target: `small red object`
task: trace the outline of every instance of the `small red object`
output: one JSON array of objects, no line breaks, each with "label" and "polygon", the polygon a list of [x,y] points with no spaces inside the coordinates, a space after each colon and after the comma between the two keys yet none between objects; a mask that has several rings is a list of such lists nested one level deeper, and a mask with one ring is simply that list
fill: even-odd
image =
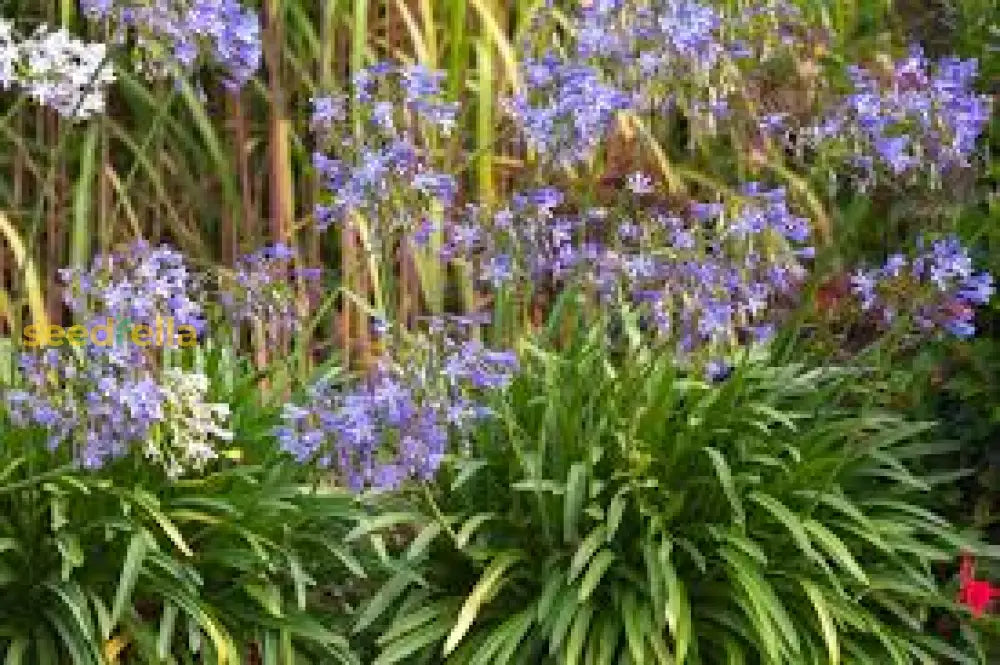
[{"label": "small red object", "polygon": [[963,554],[960,570],[960,579],[961,585],[958,600],[970,608],[974,617],[982,617],[991,601],[995,598],[1000,598],[1000,587],[994,587],[989,581],[975,580],[975,561],[969,554]]}]

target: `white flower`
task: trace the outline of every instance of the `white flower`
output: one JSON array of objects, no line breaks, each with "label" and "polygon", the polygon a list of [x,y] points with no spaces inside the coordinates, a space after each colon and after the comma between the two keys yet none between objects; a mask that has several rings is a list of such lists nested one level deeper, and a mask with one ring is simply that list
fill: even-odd
[{"label": "white flower", "polygon": [[629,175],[627,179],[627,187],[632,193],[638,195],[653,193],[653,183],[652,179],[643,173],[638,171]]},{"label": "white flower", "polygon": [[163,371],[161,386],[164,397],[164,427],[166,439],[160,446],[152,445],[146,450],[149,457],[163,463],[169,475],[176,477],[188,471],[201,471],[209,461],[218,457],[214,444],[215,440],[232,441],[233,433],[227,426],[230,413],[229,404],[205,402],[205,396],[208,390],[208,379],[204,374],[188,372],[175,368],[170,368]]},{"label": "white flower", "polygon": [[16,66],[20,58],[20,51],[14,42],[13,27],[8,21],[0,18],[0,89],[6,90],[12,88],[17,82]]},{"label": "white flower", "polygon": [[29,94],[42,104],[49,105],[62,115],[69,117],[86,118],[105,110],[104,87],[114,80],[113,70],[106,58],[106,46],[101,43],[87,43],[74,38],[64,28],[52,33],[42,27],[32,39],[27,40],[21,47],[26,61],[26,79],[23,83],[27,88]]},{"label": "white flower", "polygon": [[87,118],[103,111],[105,107],[104,88],[115,79],[112,65],[107,59],[106,44],[84,42],[72,36],[64,29],[53,31],[41,25],[31,37],[19,41],[10,22],[0,18],[0,89],[21,88],[38,103],[52,108],[65,117]]}]

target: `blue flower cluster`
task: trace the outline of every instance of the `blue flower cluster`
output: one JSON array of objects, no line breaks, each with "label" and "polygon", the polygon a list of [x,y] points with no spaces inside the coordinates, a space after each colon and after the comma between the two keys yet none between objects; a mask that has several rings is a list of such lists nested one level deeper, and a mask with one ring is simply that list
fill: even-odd
[{"label": "blue flower cluster", "polygon": [[86,355],[81,364],[73,355],[51,348],[39,354],[23,353],[21,359],[21,372],[26,382],[24,387],[8,391],[5,396],[12,422],[16,426],[35,425],[47,429],[49,449],[55,450],[67,440],[72,441],[74,457],[85,469],[99,468],[111,459],[123,456],[132,444],[147,439],[153,422],[162,416],[160,395],[157,384],[137,365],[127,363],[122,355],[103,353],[95,347],[88,346],[83,348]]},{"label": "blue flower cluster", "polygon": [[261,324],[268,339],[275,339],[295,329],[301,317],[295,286],[296,282],[318,283],[322,273],[319,268],[296,267],[296,251],[282,243],[277,243],[238,258],[232,279],[225,279],[220,294],[220,301],[228,321],[235,327]]},{"label": "blue flower cluster", "polygon": [[205,329],[206,322],[202,304],[198,294],[205,288],[205,277],[191,270],[182,254],[166,245],[155,247],[140,239],[123,250],[96,257],[87,269],[65,268],[58,271],[64,286],[63,297],[70,310],[79,316],[107,317],[151,325],[158,319],[172,318],[176,327],[191,324],[199,334]]},{"label": "blue flower cluster", "polygon": [[695,0],[661,0],[638,2],[631,0],[601,0],[581,9],[573,19],[570,32],[576,37],[574,43],[561,55],[549,50],[535,55],[534,44],[552,44],[560,28],[556,15],[541,11],[526,34],[522,62],[523,87],[503,104],[529,145],[541,157],[562,165],[588,161],[612,128],[619,112],[669,104],[699,93],[704,99],[691,99],[687,110],[708,109],[712,112],[725,111],[715,76],[721,56],[728,51],[720,37],[723,16],[713,7]]},{"label": "blue flower cluster", "polygon": [[152,67],[163,69],[163,57],[187,71],[194,67],[201,52],[208,52],[212,61],[227,73],[226,86],[232,89],[239,89],[254,76],[261,63],[261,30],[257,12],[245,7],[237,0],[153,0],[149,2],[135,2],[131,0],[81,0],[81,6],[85,14],[93,18],[110,19],[117,27],[120,41],[124,39],[126,29],[134,29],[140,47],[147,53]]},{"label": "blue flower cluster", "polygon": [[941,330],[964,339],[975,334],[975,306],[986,304],[995,292],[992,275],[974,272],[972,260],[967,250],[955,236],[948,236],[930,243],[928,248],[923,240],[918,245],[918,253],[911,258],[898,253],[890,256],[881,268],[856,270],[851,279],[852,289],[863,311],[877,314],[882,324],[889,325],[900,315],[912,315],[919,330],[924,334]]},{"label": "blue flower cluster", "polygon": [[357,491],[369,487],[380,490],[393,489],[409,478],[430,479],[448,451],[451,434],[464,432],[473,422],[491,413],[476,397],[485,391],[506,388],[518,366],[513,352],[493,351],[472,340],[458,341],[447,333],[440,318],[432,322],[430,334],[420,336],[386,354],[371,374],[354,383],[339,385],[329,378],[311,385],[302,404],[286,403],[283,414],[284,425],[276,431],[281,448],[301,462],[312,462],[338,471],[346,484]]},{"label": "blue flower cluster", "polygon": [[642,174],[632,174],[633,203],[615,209],[593,208],[570,214],[555,212],[564,201],[564,193],[551,187],[512,196],[511,205],[490,216],[478,209],[446,227],[443,259],[461,258],[478,267],[479,278],[493,287],[519,290],[574,285],[607,301],[628,302],[646,311],[663,339],[677,342],[680,356],[728,354],[747,341],[765,341],[771,334],[779,312],[771,307],[777,297],[794,297],[807,273],[806,263],[812,256],[809,219],[795,215],[788,206],[785,189],[768,189],[755,182],[745,186],[742,203],[731,208],[719,203],[694,203],[678,213],[642,203],[641,194],[651,188],[650,179]]},{"label": "blue flower cluster", "polygon": [[86,469],[97,469],[136,450],[149,460],[160,465],[169,476],[176,477],[193,470],[199,470],[216,457],[215,442],[232,440],[232,432],[225,427],[230,410],[227,404],[206,402],[208,379],[203,375],[175,369],[156,370],[141,353],[108,353],[95,346],[84,346],[79,355],[50,348],[38,354],[23,353],[20,366],[25,385],[5,392],[4,396],[12,422],[16,427],[36,426],[46,429],[48,449],[55,451],[66,444],[75,463]]},{"label": "blue flower cluster", "polygon": [[[716,133],[720,121],[731,117],[732,100],[746,94],[746,69],[759,69],[762,62],[784,55],[798,56],[816,40],[797,38],[797,34],[807,32],[801,10],[785,0],[769,0],[732,14],[700,0],[598,0],[588,3],[571,18],[568,31],[564,17],[557,12],[539,11],[524,36],[522,63],[523,86],[504,105],[529,146],[538,151],[540,157],[564,164],[588,161],[612,128],[619,111],[663,112],[674,109],[689,118],[692,135]],[[550,47],[563,33],[573,35],[571,42],[557,54]],[[782,117],[774,114],[760,121],[780,126]],[[545,45],[542,54],[535,51],[538,44]]]},{"label": "blue flower cluster", "polygon": [[[24,385],[4,394],[13,422],[19,426],[34,425],[47,429],[49,446],[53,451],[68,442],[74,460],[86,469],[98,468],[138,447],[146,457],[160,462],[173,477],[193,468],[199,468],[215,455],[210,440],[230,438],[223,422],[228,414],[227,405],[204,402],[208,381],[201,375],[173,370],[162,371],[140,347],[130,344],[118,345],[107,339],[107,344],[66,345],[20,356]],[[89,270],[63,270],[67,302],[78,317],[103,324],[109,318],[152,326],[155,319],[173,317],[177,325],[204,326],[201,305],[192,297],[197,283],[181,255],[167,247],[153,247],[140,241],[123,251],[96,258]]]},{"label": "blue flower cluster", "polygon": [[334,223],[349,222],[354,214],[369,221],[367,242],[376,246],[393,230],[412,227],[416,222],[414,216],[434,203],[448,206],[457,193],[457,183],[452,175],[433,171],[422,147],[430,134],[447,134],[454,126],[458,108],[456,103],[444,101],[441,86],[444,74],[418,66],[401,66],[379,63],[354,75],[351,96],[324,96],[313,99],[312,128],[321,144],[313,155],[313,164],[327,193],[326,200],[316,206],[314,215],[321,230]]},{"label": "blue flower cluster", "polygon": [[695,0],[656,0],[649,2],[630,0],[612,0],[593,3],[580,11],[576,23],[577,39],[575,49],[577,58],[598,61],[621,81],[626,80],[647,89],[652,83],[709,74],[728,50],[721,33],[724,25],[723,15],[714,6]]},{"label": "blue flower cluster", "polygon": [[754,182],[745,187],[746,202],[729,211],[719,204],[694,204],[685,217],[658,215],[652,219],[659,227],[653,237],[661,239],[657,246],[651,245],[633,252],[623,263],[628,291],[634,301],[648,303],[660,332],[677,340],[682,354],[704,348],[711,355],[728,354],[747,341],[765,341],[772,335],[779,311],[773,308],[775,298],[795,296],[807,274],[805,262],[813,256],[812,246],[807,245],[811,230],[808,220],[793,214],[787,206],[785,189],[766,190]]},{"label": "blue flower cluster", "polygon": [[614,87],[603,83],[601,73],[597,68],[584,64],[564,63],[550,54],[541,59],[524,63],[527,88],[505,101],[505,108],[523,135],[530,148],[558,163],[570,164],[588,160],[612,127],[618,112],[634,107],[633,98]]},{"label": "blue flower cluster", "polygon": [[990,117],[989,97],[975,93],[973,86],[977,69],[977,61],[945,58],[932,66],[919,46],[914,46],[907,57],[893,63],[889,71],[882,72],[859,66],[849,67],[852,89],[824,120],[809,130],[812,139],[844,145],[851,151],[851,160],[869,177],[879,165],[895,176],[925,171],[935,181],[948,171],[969,166],[977,139],[983,131]]}]

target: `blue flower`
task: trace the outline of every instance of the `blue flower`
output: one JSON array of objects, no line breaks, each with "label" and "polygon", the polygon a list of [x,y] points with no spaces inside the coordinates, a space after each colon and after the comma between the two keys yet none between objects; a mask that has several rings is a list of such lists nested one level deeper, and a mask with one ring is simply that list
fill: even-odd
[{"label": "blue flower", "polygon": [[517,367],[517,358],[510,352],[491,351],[475,341],[458,342],[445,334],[450,324],[459,320],[432,319],[428,335],[408,347],[389,347],[372,375],[342,387],[325,380],[312,386],[304,403],[285,405],[282,416],[283,424],[274,433],[282,449],[298,460],[333,466],[340,472],[346,484],[357,491],[369,487],[381,490],[395,489],[410,478],[430,479],[440,466],[453,433],[462,433],[471,423],[488,415],[488,409],[474,398],[483,391],[507,387]]},{"label": "blue flower", "polygon": [[987,125],[990,115],[989,97],[976,93],[973,86],[977,65],[976,61],[945,58],[933,65],[918,47],[912,47],[908,55],[893,64],[892,74],[889,81],[858,65],[848,69],[853,88],[827,116],[807,131],[823,143],[841,143],[855,148],[850,160],[868,175],[877,163],[885,165],[895,176],[921,170],[935,176],[952,169],[968,167],[976,148],[976,141]]},{"label": "blue flower", "polygon": [[135,4],[130,0],[82,0],[82,8],[88,17],[105,19],[140,31],[143,36],[138,48],[145,49],[150,59],[166,52],[171,53],[175,62],[188,71],[194,64],[199,54],[208,53],[211,59],[225,70],[227,87],[235,89],[243,86],[254,76],[262,60],[260,23],[256,12],[244,7],[236,0],[152,0],[148,3]]}]

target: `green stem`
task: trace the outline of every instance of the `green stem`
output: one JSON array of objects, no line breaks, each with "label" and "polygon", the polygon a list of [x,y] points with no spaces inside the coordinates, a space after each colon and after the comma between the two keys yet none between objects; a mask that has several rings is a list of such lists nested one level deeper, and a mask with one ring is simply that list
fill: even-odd
[{"label": "green stem", "polygon": [[445,516],[435,501],[427,483],[423,482],[421,485],[422,493],[428,504],[435,519],[439,524],[449,535],[454,543],[458,546],[458,540],[456,532],[452,529]]}]

